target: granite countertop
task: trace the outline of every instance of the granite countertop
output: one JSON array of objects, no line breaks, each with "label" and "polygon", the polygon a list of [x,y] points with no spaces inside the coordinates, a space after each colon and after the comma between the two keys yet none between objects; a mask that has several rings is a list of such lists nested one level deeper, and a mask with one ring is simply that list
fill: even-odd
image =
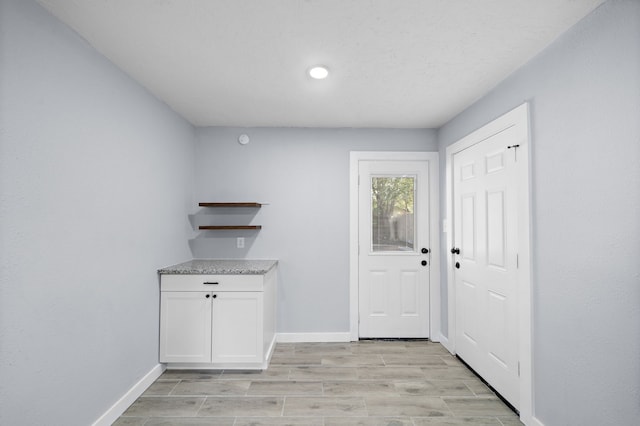
[{"label": "granite countertop", "polygon": [[229,275],[261,275],[266,273],[275,266],[279,262],[276,260],[255,260],[235,259],[231,260],[217,259],[195,259],[193,260],[166,267],[158,270],[158,274],[206,274]]}]

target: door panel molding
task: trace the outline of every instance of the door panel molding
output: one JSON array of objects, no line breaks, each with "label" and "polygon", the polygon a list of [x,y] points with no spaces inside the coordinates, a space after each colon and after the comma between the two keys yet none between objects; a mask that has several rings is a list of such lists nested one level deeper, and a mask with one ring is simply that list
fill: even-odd
[{"label": "door panel molding", "polygon": [[429,305],[429,333],[431,341],[439,341],[441,334],[440,264],[439,221],[440,214],[439,207],[439,158],[437,152],[375,152],[351,151],[350,156],[350,242],[349,246],[350,268],[349,284],[350,288],[350,333],[352,341],[357,341],[359,337],[359,292],[358,288],[359,274],[359,255],[358,251],[359,239],[359,205],[358,174],[360,161],[427,161],[429,165],[429,224],[430,230]]},{"label": "door panel molding", "polygon": [[[518,165],[516,173],[517,177],[518,192],[517,209],[519,221],[518,226],[518,331],[519,337],[518,350],[520,369],[520,419],[526,424],[535,424],[533,395],[532,336],[532,317],[530,225],[531,221],[530,199],[531,195],[529,155],[531,151],[528,103],[524,103],[451,145],[446,148],[446,210],[445,229],[447,244],[445,253],[447,257],[448,321],[448,332],[445,341],[447,347],[452,354],[456,354],[456,289],[453,266],[454,258],[450,251],[453,246],[453,181],[454,177],[453,160],[455,154],[511,128],[516,131],[518,148],[507,152],[507,155],[517,155]],[[499,161],[486,159],[487,169],[499,167]]]}]

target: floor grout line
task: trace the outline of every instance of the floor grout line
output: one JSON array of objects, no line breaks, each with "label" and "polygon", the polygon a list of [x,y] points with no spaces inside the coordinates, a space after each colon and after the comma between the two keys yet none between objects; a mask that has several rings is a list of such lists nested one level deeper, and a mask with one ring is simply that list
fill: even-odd
[{"label": "floor grout line", "polygon": [[280,417],[284,417],[285,406],[287,402],[287,396],[284,396],[283,398],[283,402]]},{"label": "floor grout line", "polygon": [[207,399],[206,396],[201,403],[199,408],[196,411],[194,416],[192,417],[198,417],[198,414],[200,410],[201,410],[205,403]]}]

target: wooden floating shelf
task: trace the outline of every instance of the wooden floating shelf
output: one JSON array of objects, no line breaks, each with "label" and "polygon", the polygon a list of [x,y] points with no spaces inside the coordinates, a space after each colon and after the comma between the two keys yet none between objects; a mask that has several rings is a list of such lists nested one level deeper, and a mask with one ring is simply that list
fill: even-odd
[{"label": "wooden floating shelf", "polygon": [[248,226],[243,225],[235,226],[237,225],[229,226],[210,226],[206,225],[208,226],[199,226],[200,231],[201,230],[258,230],[262,228],[262,226],[260,225],[246,225]]},{"label": "wooden floating shelf", "polygon": [[[255,202],[200,202],[199,207],[220,208],[261,208],[262,204]],[[259,225],[228,225],[224,226],[216,225],[203,225],[199,226],[199,230],[259,230],[263,227]]]},{"label": "wooden floating shelf", "polygon": [[199,205],[201,207],[244,207],[259,208],[263,205],[261,203],[251,202],[200,202]]}]

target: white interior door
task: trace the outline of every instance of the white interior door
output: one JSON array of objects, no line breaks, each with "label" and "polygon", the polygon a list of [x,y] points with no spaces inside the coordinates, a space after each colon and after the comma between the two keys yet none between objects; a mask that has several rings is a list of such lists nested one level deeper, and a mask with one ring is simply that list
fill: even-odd
[{"label": "white interior door", "polygon": [[456,353],[515,407],[519,407],[518,334],[518,304],[517,283],[518,253],[517,180],[516,171],[517,147],[509,148],[514,142],[514,128],[510,128],[455,154],[453,158],[453,200],[454,218],[453,239],[455,246],[452,250],[454,266],[456,305]]},{"label": "white interior door", "polygon": [[359,222],[358,226],[359,252],[358,259],[359,337],[372,338],[429,338],[429,270],[430,266],[429,223],[429,163],[425,161],[394,161],[376,160],[359,162]]}]

